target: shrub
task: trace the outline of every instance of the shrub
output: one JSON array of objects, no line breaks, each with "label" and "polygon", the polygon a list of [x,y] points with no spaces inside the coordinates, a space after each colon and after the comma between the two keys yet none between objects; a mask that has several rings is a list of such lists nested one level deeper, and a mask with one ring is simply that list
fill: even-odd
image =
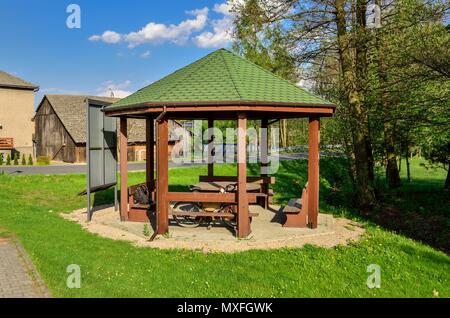
[{"label": "shrub", "polygon": [[31,153],[28,158],[28,165],[32,166],[33,164],[33,159]]},{"label": "shrub", "polygon": [[37,157],[36,161],[37,165],[43,166],[44,165],[50,165],[50,158],[46,156],[40,156],[38,157]]},{"label": "shrub", "polygon": [[11,157],[9,153],[7,156],[6,163],[6,165],[10,166],[11,164]]},{"label": "shrub", "polygon": [[14,155],[13,160],[13,164],[17,166],[18,164],[19,166],[19,154],[16,152]]},{"label": "shrub", "polygon": [[4,154],[2,153],[0,153],[0,166],[4,164]]},{"label": "shrub", "polygon": [[26,165],[26,161],[25,154],[22,155],[21,165]]},{"label": "shrub", "polygon": [[143,235],[147,237],[151,236],[150,235],[150,233],[149,226],[147,224],[144,224],[143,231]]}]

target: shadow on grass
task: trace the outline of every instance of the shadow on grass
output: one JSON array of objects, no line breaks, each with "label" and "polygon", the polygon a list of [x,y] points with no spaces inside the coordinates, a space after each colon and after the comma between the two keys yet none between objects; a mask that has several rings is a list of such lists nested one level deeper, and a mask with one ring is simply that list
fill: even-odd
[{"label": "shadow on grass", "polygon": [[[354,191],[350,177],[347,172],[347,164],[344,158],[323,158],[320,163],[320,203],[321,211],[327,211],[331,212],[344,210],[347,216],[360,218],[374,223],[388,230],[393,231],[416,240],[427,244],[450,254],[450,193],[442,191],[442,184],[434,180],[421,179],[411,184],[404,183],[403,187],[392,191],[385,188],[378,189],[378,201],[376,207],[371,211],[360,211],[354,208]],[[307,182],[307,160],[302,160],[282,162],[280,171],[276,175],[276,183],[273,187],[277,203],[284,204],[291,198],[300,197],[301,190]]]},{"label": "shadow on grass", "polygon": [[427,244],[450,254],[450,193],[439,190],[429,191],[430,187],[424,187],[422,192],[416,190],[409,192],[404,189],[384,192],[380,197],[378,204],[374,210],[362,213],[365,218],[383,227]]}]

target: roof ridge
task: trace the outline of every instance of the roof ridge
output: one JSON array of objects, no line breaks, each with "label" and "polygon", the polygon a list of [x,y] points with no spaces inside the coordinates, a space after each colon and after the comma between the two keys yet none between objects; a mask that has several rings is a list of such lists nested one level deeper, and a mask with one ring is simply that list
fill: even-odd
[{"label": "roof ridge", "polygon": [[229,51],[223,48],[219,50],[221,51],[220,52],[221,58],[222,58],[230,78],[231,82],[232,82],[235,89],[238,95],[240,100],[243,100],[243,98],[236,84],[232,74],[231,73],[229,66],[224,55],[222,54],[224,50],[225,51],[227,52]]},{"label": "roof ridge", "polygon": [[118,97],[102,96],[87,94],[44,94],[44,96],[51,96],[68,97],[91,97],[100,98],[117,99],[123,99]]},{"label": "roof ridge", "polygon": [[266,73],[271,75],[279,79],[304,92],[312,95],[317,98],[318,98],[327,103],[330,103],[327,101],[323,98],[315,94],[310,92],[303,88],[298,86],[292,82],[282,77],[277,74],[270,71],[243,57],[237,54],[226,49],[222,49],[224,50],[230,54],[235,56],[247,63],[255,66]]}]

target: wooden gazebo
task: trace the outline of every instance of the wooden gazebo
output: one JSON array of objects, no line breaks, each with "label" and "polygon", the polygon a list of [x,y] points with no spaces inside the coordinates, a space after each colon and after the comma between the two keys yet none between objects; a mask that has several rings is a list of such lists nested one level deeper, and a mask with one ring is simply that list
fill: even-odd
[{"label": "wooden gazebo", "polygon": [[[331,117],[334,113],[336,106],[265,70],[225,49],[220,49],[117,102],[105,108],[106,116],[120,117],[120,149],[127,149],[127,118],[146,118],[147,144],[146,181],[151,198],[156,205],[156,234],[165,234],[169,229],[169,220],[170,202],[223,202],[237,204],[237,237],[246,237],[251,233],[250,223],[249,204],[257,202],[258,198],[254,193],[247,193],[247,182],[253,178],[247,177],[246,166],[246,132],[248,119],[261,120],[261,128],[267,128],[272,120],[288,118],[309,118],[309,142],[307,204],[306,226],[317,228],[319,197],[319,167],[320,117]],[[208,120],[208,126],[213,128],[214,120],[236,120],[238,129],[238,165],[236,181],[238,185],[236,193],[209,193],[169,192],[168,181],[168,119],[178,120],[197,119]],[[120,173],[121,177],[120,204],[121,221],[149,221],[146,209],[138,209],[129,204],[129,194],[127,172],[127,151],[120,151]],[[208,175],[203,179],[210,181],[230,180],[232,179],[214,175],[214,164],[208,161]],[[156,177],[154,171],[154,139],[156,132]],[[264,182],[269,177],[263,170],[259,180]],[[262,147],[261,158],[267,158],[267,147]],[[262,194],[268,195],[267,185]]]}]

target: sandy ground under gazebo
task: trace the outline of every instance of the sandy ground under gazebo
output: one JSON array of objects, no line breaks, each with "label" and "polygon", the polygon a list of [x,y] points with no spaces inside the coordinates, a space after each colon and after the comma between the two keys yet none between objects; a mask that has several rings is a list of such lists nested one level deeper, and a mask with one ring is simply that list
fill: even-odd
[{"label": "sandy ground under gazebo", "polygon": [[[308,228],[283,228],[279,220],[279,206],[271,206],[271,210],[266,210],[259,206],[250,206],[250,211],[259,213],[259,216],[253,218],[252,227],[252,232],[247,239],[238,239],[225,227],[218,223],[209,230],[205,227],[192,228],[184,228],[177,226],[171,219],[170,234],[165,236],[159,236],[151,243],[144,233],[144,223],[121,222],[119,218],[119,212],[115,211],[113,207],[97,207],[91,222],[86,222],[86,209],[77,210],[69,214],[61,214],[64,218],[78,223],[85,229],[100,236],[116,240],[123,240],[132,242],[135,246],[165,249],[184,249],[199,250],[205,252],[236,252],[254,249],[274,249],[286,247],[294,248],[309,244],[328,248],[340,245],[346,245],[349,241],[359,239],[364,232],[361,225],[349,220],[341,218],[334,218],[330,215],[324,214],[319,214],[318,221],[318,228],[313,230]],[[150,234],[152,233],[152,228],[147,224]]]}]

